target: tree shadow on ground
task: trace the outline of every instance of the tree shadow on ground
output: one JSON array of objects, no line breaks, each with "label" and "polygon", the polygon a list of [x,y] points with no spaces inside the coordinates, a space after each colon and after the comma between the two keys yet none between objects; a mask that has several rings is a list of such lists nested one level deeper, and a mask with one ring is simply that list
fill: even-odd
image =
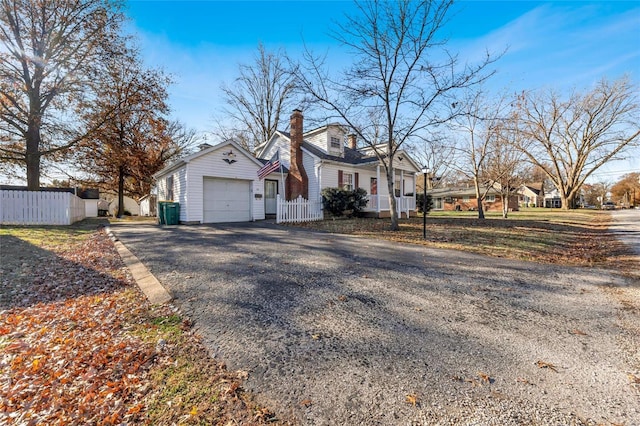
[{"label": "tree shadow on ground", "polygon": [[[103,264],[106,260],[100,256],[101,244],[100,240],[89,238],[78,247],[69,249],[60,255],[51,250],[40,247],[14,235],[4,233],[0,238],[0,310],[29,307],[41,303],[59,302],[83,295],[96,295],[121,289],[129,284],[119,277],[108,274]],[[80,224],[74,228],[65,229],[70,236],[85,229],[96,229],[96,224],[92,222]],[[91,248],[93,252],[88,256],[78,256],[73,250],[87,251]],[[41,232],[50,228],[37,227],[27,230],[27,234]]]}]

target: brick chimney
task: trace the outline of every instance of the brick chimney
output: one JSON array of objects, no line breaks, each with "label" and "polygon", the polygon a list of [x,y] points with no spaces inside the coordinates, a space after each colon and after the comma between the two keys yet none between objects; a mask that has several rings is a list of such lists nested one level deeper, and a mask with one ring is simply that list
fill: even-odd
[{"label": "brick chimney", "polygon": [[303,116],[301,111],[296,109],[293,112],[290,119],[290,139],[291,143],[290,154],[290,163],[289,172],[286,181],[286,200],[292,200],[301,196],[308,200],[308,178],[303,165],[303,157],[301,147],[303,143]]},{"label": "brick chimney", "polygon": [[357,148],[357,135],[352,133],[347,136],[348,144],[349,148],[356,150]]}]

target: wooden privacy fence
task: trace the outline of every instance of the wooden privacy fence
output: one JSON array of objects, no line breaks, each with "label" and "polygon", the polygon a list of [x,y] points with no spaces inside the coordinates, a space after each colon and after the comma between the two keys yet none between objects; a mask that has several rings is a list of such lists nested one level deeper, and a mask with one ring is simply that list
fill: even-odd
[{"label": "wooden privacy fence", "polygon": [[297,199],[289,201],[282,199],[278,194],[277,201],[277,210],[276,219],[277,223],[294,222],[300,222],[317,221],[323,219],[322,202],[318,201],[313,202],[305,199],[300,196]]},{"label": "wooden privacy fence", "polygon": [[69,225],[85,218],[85,205],[84,200],[68,192],[26,191],[0,190],[0,224],[7,225]]}]

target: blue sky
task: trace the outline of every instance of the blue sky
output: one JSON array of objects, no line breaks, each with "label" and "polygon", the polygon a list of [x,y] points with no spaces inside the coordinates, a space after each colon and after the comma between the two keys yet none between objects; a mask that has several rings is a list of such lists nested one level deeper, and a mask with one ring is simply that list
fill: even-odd
[{"label": "blue sky", "polygon": [[[347,57],[327,32],[346,14],[354,11],[352,3],[347,1],[160,1],[128,0],[126,13],[130,17],[129,30],[137,34],[144,59],[148,65],[160,67],[174,76],[176,82],[171,89],[170,101],[174,116],[199,131],[212,130],[213,116],[221,111],[220,85],[234,81],[240,63],[251,63],[259,42],[269,49],[284,49],[292,56],[298,55],[303,47],[303,41],[317,51],[327,52],[329,59],[340,65],[346,64]],[[455,3],[450,23],[442,30],[449,39],[448,48],[460,54],[460,59],[472,61],[487,50],[497,52],[507,49],[506,53],[495,65],[497,72],[489,85],[496,90],[518,91],[546,88],[567,92],[573,89],[588,89],[602,78],[615,79],[627,73],[636,85],[640,83],[640,1],[604,1],[596,2],[574,1],[537,2],[533,1],[467,1]],[[640,170],[640,154],[636,153],[632,159],[615,164],[600,172],[596,179],[615,179],[618,173]]]}]

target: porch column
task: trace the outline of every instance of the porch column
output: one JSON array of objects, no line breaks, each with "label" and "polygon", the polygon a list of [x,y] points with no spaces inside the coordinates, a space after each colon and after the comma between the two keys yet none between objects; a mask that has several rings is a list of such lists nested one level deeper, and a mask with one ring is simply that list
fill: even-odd
[{"label": "porch column", "polygon": [[376,202],[377,206],[375,207],[379,217],[380,209],[380,190],[381,186],[380,175],[380,166],[378,163],[376,171],[376,183],[377,187]]},{"label": "porch column", "polygon": [[[404,206],[403,201],[404,203],[404,196],[405,192],[404,189],[404,172],[401,168],[400,179],[400,195],[399,199],[400,207],[400,216],[401,218],[401,213]],[[408,217],[408,209],[407,211],[407,219]]]}]

